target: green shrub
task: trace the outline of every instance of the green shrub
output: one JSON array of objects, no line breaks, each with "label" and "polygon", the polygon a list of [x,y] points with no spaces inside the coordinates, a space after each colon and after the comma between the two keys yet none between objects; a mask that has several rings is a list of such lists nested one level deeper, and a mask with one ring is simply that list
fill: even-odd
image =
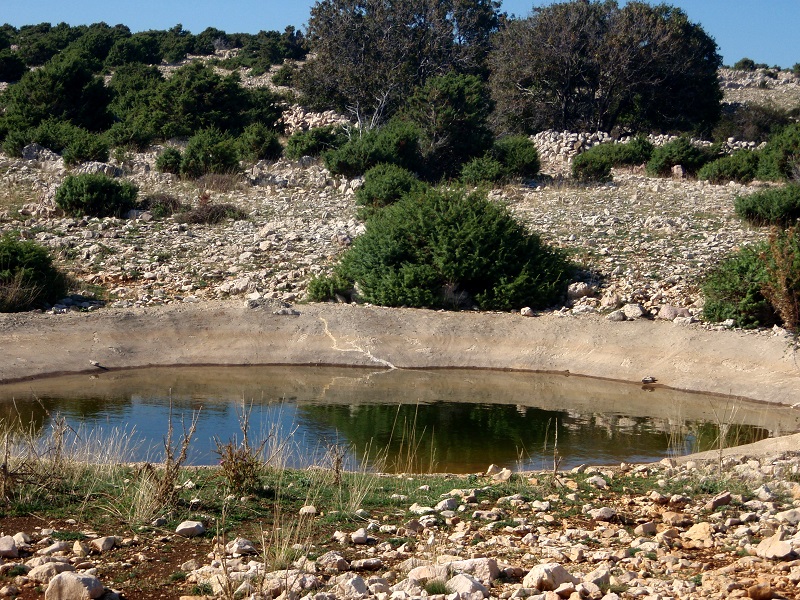
[{"label": "green shrub", "polygon": [[246,127],[237,140],[240,155],[243,160],[254,162],[261,160],[277,160],[281,156],[283,149],[277,133],[262,123],[252,123]]},{"label": "green shrub", "polygon": [[736,70],[753,71],[757,68],[756,64],[751,58],[745,57],[735,62],[732,68]]},{"label": "green shrub", "polygon": [[592,148],[591,149],[574,157],[572,161],[571,168],[572,176],[575,180],[583,182],[602,182],[611,180],[612,161],[608,153],[599,150],[603,145]]},{"label": "green shrub", "polygon": [[423,193],[406,197],[377,213],[367,224],[366,232],[355,240],[337,268],[337,276],[356,285],[364,300],[380,305],[453,308],[476,305],[486,310],[508,310],[525,306],[544,307],[556,302],[564,294],[571,267],[560,252],[547,246],[515,220],[506,208],[491,202],[484,196],[456,191],[442,191],[430,188]]},{"label": "green shrub", "polygon": [[109,147],[103,136],[93,134],[82,129],[75,134],[61,153],[64,163],[68,166],[76,165],[85,162],[90,161],[107,162],[109,158]]},{"label": "green shrub", "polygon": [[537,148],[529,138],[523,135],[503,137],[495,141],[491,150],[491,156],[502,165],[504,174],[508,178],[514,177],[533,178],[539,174],[540,166],[540,161]]},{"label": "green shrub", "polygon": [[361,207],[360,216],[365,219],[378,210],[392,204],[410,193],[422,191],[425,186],[415,175],[403,168],[392,164],[380,164],[370,169],[365,173],[363,184],[356,193],[356,203]]},{"label": "green shrub", "polygon": [[572,166],[572,177],[579,181],[608,181],[611,177],[611,168],[615,166],[631,166],[645,164],[651,159],[654,149],[652,143],[643,136],[638,136],[626,143],[604,143],[593,147],[573,159]]},{"label": "green shrub", "polygon": [[176,174],[180,173],[180,169],[182,161],[182,154],[177,148],[171,147],[166,147],[156,159],[156,168],[159,172]]},{"label": "green shrub", "polygon": [[45,249],[31,241],[21,241],[7,234],[0,238],[0,312],[13,312],[22,311],[41,306],[46,303],[52,304],[66,294],[66,278],[53,266],[51,257]]},{"label": "green shrub", "polygon": [[99,217],[112,216],[119,216],[133,208],[137,194],[137,188],[129,182],[125,181],[119,182],[101,174],[68,175],[56,191],[55,200],[57,205],[71,216],[95,216]]},{"label": "green shrub", "polygon": [[334,174],[340,174],[352,177],[365,173],[368,169],[381,163],[395,164],[413,172],[417,171],[422,161],[419,145],[419,132],[413,124],[397,120],[393,120],[381,128],[364,132],[361,136],[352,138],[339,148],[326,152],[323,156],[327,168]]},{"label": "green shrub", "polygon": [[333,275],[322,275],[314,277],[309,281],[307,289],[308,299],[313,302],[320,302],[335,299],[336,295],[348,296],[352,288],[352,284],[335,272]]},{"label": "green shrub", "polygon": [[19,80],[28,70],[25,64],[14,52],[9,49],[2,49],[0,52],[0,81],[12,83]]},{"label": "green shrub", "polygon": [[784,180],[792,177],[797,166],[800,161],[800,123],[796,123],[786,127],[770,139],[762,150],[758,173],[758,178],[762,180],[771,180],[775,181]]},{"label": "green shrub", "polygon": [[795,63],[792,68],[792,73],[793,73],[795,77],[800,78],[800,63]]},{"label": "green shrub", "polygon": [[666,176],[670,174],[673,167],[680,164],[689,174],[694,174],[706,163],[713,159],[717,154],[716,149],[703,149],[694,145],[685,137],[680,137],[674,140],[654,149],[651,159],[647,164],[647,174],[653,176]]},{"label": "green shrub", "polygon": [[292,86],[298,69],[294,63],[284,63],[271,78],[272,83],[277,86]]},{"label": "green shrub", "polygon": [[61,154],[66,165],[70,166],[91,160],[105,162],[109,159],[109,147],[103,136],[92,133],[67,121],[54,119],[49,119],[42,122],[35,128],[28,130],[16,130],[10,133],[4,143],[4,148],[10,155],[20,156],[24,146],[30,143],[36,143],[54,152]]},{"label": "green shrub", "polygon": [[775,230],[771,233],[766,249],[762,254],[766,275],[762,290],[764,295],[781,318],[784,327],[797,333],[800,322],[800,227],[795,225],[787,230]]},{"label": "green shrub", "polygon": [[697,173],[698,179],[707,180],[715,184],[720,184],[735,181],[741,183],[748,183],[756,178],[759,162],[759,153],[748,150],[739,150],[728,156],[722,157],[706,164]]},{"label": "green shrub", "polygon": [[479,77],[451,72],[444,75],[432,77],[414,91],[401,112],[400,118],[410,123],[419,133],[419,144],[424,163],[422,169],[427,179],[433,181],[458,173],[464,162],[478,156],[484,155],[492,146],[493,135],[487,123],[493,106],[488,87]]},{"label": "green shrub", "polygon": [[497,160],[489,156],[483,156],[471,160],[463,165],[461,173],[461,178],[464,183],[468,185],[480,185],[486,183],[494,183],[503,179],[504,173],[504,166]]},{"label": "green shrub", "polygon": [[736,197],[734,203],[736,214],[740,217],[756,225],[770,225],[789,226],[795,223],[800,216],[800,184],[788,184],[783,187],[767,189],[751,194]]},{"label": "green shrub", "polygon": [[718,322],[733,319],[736,326],[744,327],[770,326],[778,321],[774,310],[762,292],[767,273],[762,256],[766,245],[745,247],[721,262],[707,276],[701,288],[706,299],[702,314],[707,321]]},{"label": "green shrub", "polygon": [[789,111],[772,105],[746,103],[742,104],[725,105],[721,119],[714,129],[712,137],[715,141],[724,142],[729,138],[759,143],[767,141],[774,134],[793,122]]},{"label": "green shrub", "polygon": [[285,153],[286,157],[292,160],[298,160],[304,156],[320,156],[323,152],[337,148],[347,142],[347,135],[341,127],[329,126],[313,128],[305,131],[298,131],[288,138]]},{"label": "green shrub", "polygon": [[187,177],[196,178],[208,173],[231,173],[239,170],[239,158],[235,140],[228,135],[212,128],[200,131],[191,137],[183,153],[180,170],[182,175]]}]

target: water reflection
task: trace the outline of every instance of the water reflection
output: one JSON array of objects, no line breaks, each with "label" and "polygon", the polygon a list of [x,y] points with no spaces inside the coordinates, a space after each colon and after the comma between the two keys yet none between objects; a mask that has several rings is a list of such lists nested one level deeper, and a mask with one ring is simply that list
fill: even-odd
[{"label": "water reflection", "polygon": [[93,428],[133,427],[144,440],[138,458],[156,460],[163,443],[171,410],[178,435],[197,411],[200,419],[189,459],[197,465],[215,462],[214,437],[224,441],[238,433],[241,405],[252,403],[251,423],[256,433],[266,434],[271,428],[292,435],[296,466],[318,460],[330,444],[347,444],[356,449],[349,459],[355,463],[388,448],[389,469],[477,472],[494,463],[515,468],[552,468],[556,452],[564,469],[582,463],[597,464],[658,459],[673,450],[705,449],[716,445],[722,424],[729,445],[800,430],[800,411],[660,389],[647,391],[638,386],[557,375],[479,371],[386,371],[301,367],[193,368],[152,369],[71,376],[0,386],[0,416],[7,424],[16,420],[40,432],[59,413],[72,424]]}]

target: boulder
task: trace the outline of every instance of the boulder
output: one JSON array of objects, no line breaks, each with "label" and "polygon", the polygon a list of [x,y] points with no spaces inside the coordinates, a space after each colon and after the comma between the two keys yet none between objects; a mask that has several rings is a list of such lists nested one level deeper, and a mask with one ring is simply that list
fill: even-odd
[{"label": "boulder", "polygon": [[15,539],[11,536],[4,536],[0,538],[0,557],[5,558],[17,558],[19,555],[19,551],[17,547]]},{"label": "boulder", "polygon": [[535,566],[523,579],[523,587],[528,588],[534,588],[541,591],[550,591],[554,590],[564,583],[571,583],[577,585],[581,581],[569,573],[564,567],[557,563],[546,563]]},{"label": "boulder", "polygon": [[192,538],[201,535],[205,532],[205,527],[201,522],[195,521],[184,521],[177,526],[175,533],[183,537]]},{"label": "boulder", "polygon": [[99,579],[91,575],[68,571],[57,574],[51,579],[45,592],[45,600],[88,600],[98,598],[104,594],[104,587]]},{"label": "boulder", "polygon": [[446,583],[447,590],[452,593],[457,594],[462,597],[473,594],[478,593],[482,594],[483,598],[489,598],[489,592],[487,588],[475,578],[465,573],[461,573],[448,580]]},{"label": "boulder", "polygon": [[783,535],[781,531],[772,536],[764,539],[756,546],[756,554],[758,557],[770,560],[784,560],[790,558],[793,553],[793,549],[790,543],[782,540]]}]

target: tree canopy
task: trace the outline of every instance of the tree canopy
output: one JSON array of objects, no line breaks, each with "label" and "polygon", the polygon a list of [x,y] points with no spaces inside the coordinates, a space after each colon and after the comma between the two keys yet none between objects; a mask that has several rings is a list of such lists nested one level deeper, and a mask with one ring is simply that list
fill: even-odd
[{"label": "tree canopy", "polygon": [[443,0],[437,3],[426,0],[320,0],[312,7],[307,35],[313,57],[304,68],[299,81],[301,89],[312,103],[335,106],[349,111],[363,124],[374,126],[386,120],[399,106],[403,94],[424,83],[431,77],[452,71],[466,74],[483,72],[491,35],[500,24],[499,3],[492,0]]},{"label": "tree canopy", "polygon": [[691,23],[682,10],[666,5],[651,6],[643,2],[630,2],[621,8],[615,0],[592,2],[575,0],[535,9],[529,18],[510,22],[495,38],[489,59],[491,88],[497,106],[496,123],[501,130],[530,132],[548,128],[579,130],[610,130],[618,125],[632,129],[707,130],[719,119],[721,94],[716,73],[721,63],[716,43],[699,25]]}]

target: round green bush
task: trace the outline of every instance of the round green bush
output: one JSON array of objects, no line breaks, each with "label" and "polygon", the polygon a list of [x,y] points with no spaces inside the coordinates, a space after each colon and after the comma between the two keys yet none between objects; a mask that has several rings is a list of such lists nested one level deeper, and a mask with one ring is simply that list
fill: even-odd
[{"label": "round green bush", "polygon": [[356,193],[356,203],[363,208],[360,212],[361,218],[366,218],[378,210],[396,202],[408,194],[422,191],[425,186],[414,174],[401,167],[390,164],[380,164],[370,169],[365,173],[363,184]]},{"label": "round green bush", "polygon": [[596,145],[574,158],[572,164],[572,175],[576,180],[586,182],[601,181],[609,181],[611,177],[611,168],[615,166],[631,166],[645,164],[651,159],[654,148],[651,142],[642,136],[638,136],[626,143],[617,143],[613,142]]},{"label": "round green bush", "polygon": [[497,160],[489,156],[483,156],[471,160],[463,165],[461,173],[461,178],[464,183],[468,185],[478,185],[486,183],[493,183],[503,179],[504,173],[504,166]]},{"label": "round green bush", "polygon": [[492,156],[503,166],[503,171],[507,177],[514,177],[533,178],[539,174],[540,166],[540,161],[537,149],[533,142],[527,137],[522,135],[508,136],[499,139],[495,142],[491,151]]},{"label": "round green bush", "polygon": [[742,183],[748,183],[756,178],[759,162],[759,153],[748,150],[739,150],[731,155],[723,157],[708,163],[701,168],[697,174],[698,179],[707,180],[715,184],[722,184],[731,181]]},{"label": "round green bush", "polygon": [[181,175],[192,178],[196,178],[209,173],[215,173],[222,174],[239,172],[239,157],[235,140],[228,135],[216,129],[212,128],[200,131],[191,137],[183,153],[180,170]]},{"label": "round green bush", "polygon": [[254,162],[261,160],[277,160],[283,152],[283,148],[281,144],[277,133],[262,123],[252,123],[246,127],[237,140],[240,155],[242,159]]},{"label": "round green bush", "polygon": [[761,158],[758,171],[758,179],[768,181],[768,180],[777,181],[784,180],[792,177],[800,162],[800,123],[796,123],[786,127],[778,133],[771,137],[761,152]]},{"label": "round green bush", "polygon": [[65,276],[56,269],[49,254],[44,248],[33,242],[19,240],[9,234],[0,237],[0,312],[14,312],[27,310],[47,304],[52,304],[65,295],[67,289]]},{"label": "round green bush", "polygon": [[770,326],[778,322],[777,314],[762,292],[767,275],[765,265],[762,256],[766,249],[766,244],[754,246],[746,246],[721,262],[707,276],[702,286],[705,302],[702,315],[706,321],[721,322],[731,318],[738,327]]},{"label": "round green bush", "polygon": [[69,215],[78,217],[85,216],[103,217],[108,216],[120,216],[134,207],[138,189],[132,183],[125,181],[117,181],[104,175],[96,174],[80,174],[67,176],[57,190],[55,196],[56,204]]},{"label": "round green bush", "polygon": [[415,173],[423,162],[419,144],[419,131],[415,125],[397,119],[391,121],[381,128],[368,131],[359,136],[352,138],[342,146],[324,153],[323,156],[326,166],[331,173],[354,177],[365,173],[368,169],[381,163],[395,164]]},{"label": "round green bush", "polygon": [[611,180],[612,160],[604,151],[595,151],[603,146],[597,146],[574,157],[572,161],[571,168],[572,177],[577,181],[586,182],[603,182]]},{"label": "round green bush", "polygon": [[752,194],[736,197],[734,203],[735,211],[738,216],[756,225],[766,225],[789,226],[795,223],[800,217],[800,184],[788,184],[783,187],[763,190]]},{"label": "round green bush", "polygon": [[326,126],[314,128],[304,131],[298,131],[288,138],[285,153],[286,157],[292,160],[298,160],[304,156],[318,156],[325,152],[339,147],[347,141],[347,136],[341,127]]},{"label": "round green bush", "polygon": [[166,147],[156,159],[156,168],[159,172],[177,174],[179,173],[182,161],[181,151],[173,147]]},{"label": "round green bush", "polygon": [[284,63],[271,78],[272,83],[277,86],[291,86],[293,82],[298,69],[294,63]]},{"label": "round green bush", "polygon": [[561,252],[542,243],[539,237],[517,222],[505,207],[491,202],[483,195],[429,188],[423,193],[406,197],[378,212],[367,224],[366,232],[357,238],[336,269],[336,275],[345,281],[352,282],[364,300],[376,304],[394,306],[458,308],[476,305],[485,310],[510,310],[527,306],[539,308],[551,305],[563,296],[572,268]]},{"label": "round green bush", "polygon": [[702,149],[694,145],[685,137],[680,137],[674,140],[654,149],[652,156],[646,167],[647,174],[653,176],[669,176],[672,168],[677,165],[681,165],[689,174],[694,174],[706,163],[713,159],[717,153],[713,150]]}]

